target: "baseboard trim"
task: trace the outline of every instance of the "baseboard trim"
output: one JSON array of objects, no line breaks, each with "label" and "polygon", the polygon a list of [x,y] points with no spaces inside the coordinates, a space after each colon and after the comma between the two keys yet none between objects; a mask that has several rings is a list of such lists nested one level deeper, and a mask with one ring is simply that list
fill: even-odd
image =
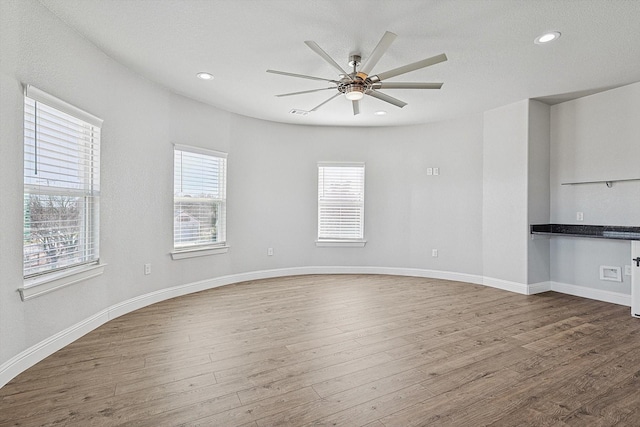
[{"label": "baseboard trim", "polygon": [[483,285],[495,288],[526,295],[528,294],[528,288],[526,284],[488,277],[484,277],[482,283]]},{"label": "baseboard trim", "polygon": [[573,295],[627,306],[631,306],[631,296],[612,292],[596,290],[557,282],[542,282],[530,285],[477,275],[445,271],[410,268],[363,266],[308,266],[257,271],[228,275],[167,288],[138,296],[114,305],[28,348],[0,365],[0,388],[19,374],[55,352],[112,319],[155,303],[193,293],[231,284],[254,280],[301,275],[322,274],[371,274],[405,276],[449,280],[483,285],[527,295],[552,290]]},{"label": "baseboard trim", "polygon": [[552,282],[548,281],[544,281],[546,282],[540,282],[528,285],[528,295],[532,295],[534,294],[546,292],[552,290]]},{"label": "baseboard trim", "polygon": [[544,292],[551,290],[551,282],[548,281],[531,284],[526,284],[494,278],[484,277],[482,284],[487,286],[509,291],[525,295],[531,295]]},{"label": "baseboard trim", "polygon": [[551,290],[562,293],[585,298],[621,305],[631,307],[631,295],[615,292],[590,288],[564,283],[551,281]]},{"label": "baseboard trim", "polygon": [[69,344],[102,325],[109,320],[108,314],[108,310],[103,310],[98,313],[70,327],[51,336],[11,358],[0,366],[0,389],[13,378],[30,367]]}]

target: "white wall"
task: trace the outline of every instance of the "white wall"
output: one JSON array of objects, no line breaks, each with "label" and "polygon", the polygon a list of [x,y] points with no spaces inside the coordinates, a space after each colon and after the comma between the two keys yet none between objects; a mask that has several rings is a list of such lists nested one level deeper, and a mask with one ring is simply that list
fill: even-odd
[{"label": "white wall", "polygon": [[[528,217],[527,224],[545,224],[549,222],[550,212],[550,106],[530,99],[529,104],[528,164],[528,182],[527,186],[528,204]],[[527,284],[546,283],[550,282],[550,243],[548,238],[538,239],[533,239],[529,235],[527,247],[528,273]]]},{"label": "white wall", "polygon": [[[365,129],[343,128],[314,128],[275,124],[240,118],[233,130],[233,147],[229,157],[229,243],[234,246],[234,270],[242,270],[249,259],[258,268],[275,268],[290,265],[353,265],[421,268],[481,274],[481,262],[477,256],[481,248],[480,236],[481,176],[481,120],[480,116],[438,124],[401,128]],[[317,182],[316,161],[364,161],[366,166],[365,211],[365,237],[368,242],[364,249],[315,248],[314,241],[316,236]],[[440,167],[441,176],[427,176],[427,167]],[[266,247],[274,247],[275,257],[266,257]],[[432,248],[439,249],[439,258],[431,258]]]},{"label": "white wall", "polygon": [[538,291],[529,289],[527,285],[540,284],[548,288],[549,276],[549,239],[532,240],[529,235],[529,224],[534,223],[547,223],[549,218],[549,106],[533,100],[526,100],[488,111],[484,113],[483,180],[483,273],[488,284],[493,280],[506,281],[505,288],[513,287],[527,293]]},{"label": "white wall", "polygon": [[[168,92],[119,65],[63,24],[36,1],[0,1],[0,151],[0,197],[3,215],[0,231],[0,366],[25,350],[119,302],[175,286],[237,273],[277,268],[307,266],[365,266],[398,267],[482,275],[482,115],[476,115],[441,123],[410,127],[381,129],[306,127],[271,123],[234,115]],[[31,84],[105,119],[102,136],[101,222],[101,260],[107,264],[104,275],[22,303],[16,289],[22,285],[22,84]],[[227,254],[172,262],[172,143],[194,145],[228,152],[228,240],[231,247]],[[324,160],[356,160],[366,162],[365,248],[316,248],[316,162]],[[441,176],[426,176],[426,167],[440,167]],[[152,275],[143,275],[143,263],[152,263]],[[274,257],[266,257],[267,246],[276,249]],[[439,249],[439,258],[430,257],[432,247]]]},{"label": "white wall", "polygon": [[527,285],[527,234],[528,220],[527,216],[528,198],[527,194],[528,178],[527,174],[528,146],[529,101],[525,100],[489,111],[484,113],[483,188],[483,251],[483,274],[487,277]]},{"label": "white wall", "polygon": [[[640,119],[640,82],[553,106],[551,110],[551,222],[558,223],[602,225],[621,225],[640,226],[640,181],[615,183],[608,189],[603,183],[568,186],[560,183],[615,179],[640,178]],[[630,294],[630,277],[626,276],[622,283],[599,280],[599,265],[607,265],[623,267],[630,264],[630,242],[624,241],[566,238],[552,238],[551,243],[551,277],[553,281],[606,291]],[[576,212],[584,212],[584,221],[579,223],[576,219]]]}]

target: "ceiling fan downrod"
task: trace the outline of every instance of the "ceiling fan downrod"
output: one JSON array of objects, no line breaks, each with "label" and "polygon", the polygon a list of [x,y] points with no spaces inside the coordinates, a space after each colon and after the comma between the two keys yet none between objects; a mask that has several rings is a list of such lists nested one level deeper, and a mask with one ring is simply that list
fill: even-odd
[{"label": "ceiling fan downrod", "polygon": [[359,66],[361,62],[361,56],[357,54],[351,54],[349,58],[349,62],[348,64],[353,67],[353,75],[354,77],[357,73],[357,66]]}]

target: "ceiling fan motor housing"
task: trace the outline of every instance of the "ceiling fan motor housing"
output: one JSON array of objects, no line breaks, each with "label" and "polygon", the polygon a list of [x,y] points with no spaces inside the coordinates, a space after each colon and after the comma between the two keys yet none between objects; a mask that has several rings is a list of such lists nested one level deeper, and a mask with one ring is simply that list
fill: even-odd
[{"label": "ceiling fan motor housing", "polygon": [[349,65],[353,66],[353,72],[348,75],[343,77],[338,85],[338,91],[344,94],[350,100],[358,100],[362,98],[367,91],[371,89],[372,83],[367,74],[357,71],[357,67],[360,63],[360,55],[351,55]]}]

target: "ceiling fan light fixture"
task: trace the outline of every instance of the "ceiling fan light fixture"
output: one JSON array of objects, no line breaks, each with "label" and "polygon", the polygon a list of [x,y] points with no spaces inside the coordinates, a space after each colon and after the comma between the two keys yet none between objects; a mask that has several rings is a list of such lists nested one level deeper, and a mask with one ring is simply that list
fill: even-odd
[{"label": "ceiling fan light fixture", "polygon": [[364,96],[364,92],[363,87],[356,85],[349,85],[345,90],[345,96],[347,100],[354,101],[361,100]]},{"label": "ceiling fan light fixture", "polygon": [[557,31],[551,31],[553,32],[548,32],[537,37],[534,41],[535,44],[545,44],[553,41],[558,39],[561,35],[561,33]]},{"label": "ceiling fan light fixture", "polygon": [[213,75],[207,72],[200,72],[196,74],[197,77],[202,80],[211,80],[215,77]]}]

